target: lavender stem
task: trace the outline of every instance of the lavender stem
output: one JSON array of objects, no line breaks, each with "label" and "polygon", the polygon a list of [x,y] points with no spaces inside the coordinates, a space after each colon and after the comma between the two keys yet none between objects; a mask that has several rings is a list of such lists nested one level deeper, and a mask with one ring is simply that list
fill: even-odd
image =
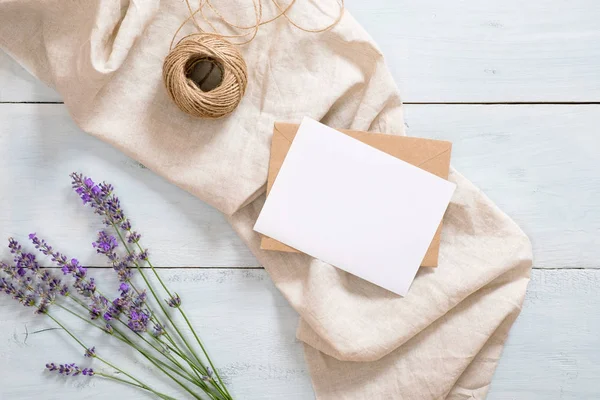
[{"label": "lavender stem", "polygon": [[[164,307],[155,292],[142,269],[136,261],[134,264],[157,302],[162,312],[167,318],[186,346],[197,361],[202,365],[202,362],[196,353],[185,338],[164,308]],[[204,348],[199,342],[213,371],[218,378],[221,385],[216,384],[213,379],[210,381],[217,390],[227,399],[232,399],[230,395],[213,365]],[[128,254],[133,254],[120,232],[115,222],[111,219],[110,223],[117,234]],[[194,329],[191,326],[186,316],[182,313],[197,341],[199,341]],[[164,288],[164,284],[152,266],[151,268]],[[224,388],[225,392],[222,392]]]},{"label": "lavender stem", "polygon": [[[95,357],[100,361],[110,367],[123,374],[149,390],[155,393],[158,393],[145,384],[129,374],[100,357],[96,355]],[[88,347],[83,344],[75,335],[62,324],[58,320],[48,313],[45,314],[51,319],[69,335],[73,339],[83,348],[87,351]]]}]

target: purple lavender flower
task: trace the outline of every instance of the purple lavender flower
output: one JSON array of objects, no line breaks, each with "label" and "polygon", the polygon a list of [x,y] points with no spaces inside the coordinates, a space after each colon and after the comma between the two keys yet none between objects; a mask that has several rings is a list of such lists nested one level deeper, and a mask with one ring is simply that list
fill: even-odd
[{"label": "purple lavender flower", "polygon": [[95,307],[91,307],[89,312],[90,318],[90,319],[95,320],[99,318],[101,314],[101,310]]},{"label": "purple lavender flower", "polygon": [[50,371],[56,371],[58,367],[57,367],[55,363],[47,363],[46,365],[46,369],[48,369]]},{"label": "purple lavender flower", "polygon": [[50,303],[50,301],[45,300],[47,299],[42,299],[42,300],[38,306],[37,310],[34,312],[37,314],[46,314],[48,310]]},{"label": "purple lavender flower", "polygon": [[113,318],[110,312],[108,312],[108,311],[104,313],[103,318],[106,322],[108,322],[112,320]]},{"label": "purple lavender flower", "polygon": [[77,376],[81,374],[88,376],[94,376],[94,371],[90,368],[86,368],[82,369],[74,363],[66,364],[61,364],[57,366],[55,363],[49,363],[45,365],[47,370],[53,372],[57,372],[62,375],[67,376]]},{"label": "purple lavender flower", "polygon": [[39,239],[35,233],[31,233],[29,236],[30,241],[34,244],[35,248],[42,252],[44,255],[48,255],[52,257],[52,261],[60,265],[63,265],[67,263],[67,258],[62,253],[54,252],[52,247],[43,239]]},{"label": "purple lavender flower", "polygon": [[51,276],[50,272],[47,270],[45,270],[39,274],[39,277],[42,282],[48,282],[52,279]]},{"label": "purple lavender flower", "polygon": [[130,289],[130,285],[128,283],[124,282],[122,284],[121,282],[119,289],[122,293],[122,294],[127,293]]},{"label": "purple lavender flower", "polygon": [[[6,294],[12,296],[12,298],[16,300],[26,307],[33,307],[37,305],[37,295],[27,289],[22,289],[19,281],[13,279],[13,280],[2,277],[0,280],[0,290]],[[43,311],[47,309],[48,304],[45,303],[41,310]]]},{"label": "purple lavender flower", "polygon": [[113,334],[114,330],[112,326],[111,325],[107,323],[105,327],[104,331],[109,334]]},{"label": "purple lavender flower", "polygon": [[77,259],[73,258],[72,258],[69,263],[64,263],[62,268],[61,269],[64,275],[76,273],[79,266],[79,263]]},{"label": "purple lavender flower", "polygon": [[66,297],[67,296],[70,294],[69,289],[69,287],[65,284],[60,288],[59,292],[61,295]]},{"label": "purple lavender flower", "polygon": [[176,308],[180,307],[182,302],[180,297],[176,292],[174,295],[170,297],[167,301],[167,304],[170,306],[168,307]]},{"label": "purple lavender flower", "polygon": [[145,290],[141,291],[136,296],[132,298],[131,302],[133,306],[137,308],[141,308],[145,303],[146,302],[147,294]]},{"label": "purple lavender flower", "polygon": [[25,306],[32,307],[36,307],[36,313],[43,314],[47,312],[49,307],[55,300],[57,293],[63,295],[64,291],[61,290],[61,280],[46,269],[41,269],[37,262],[34,254],[23,252],[20,244],[12,238],[9,239],[9,247],[14,257],[15,265],[10,265],[4,262],[0,263],[0,270],[8,276],[0,279],[0,289],[11,296]]},{"label": "purple lavender flower", "polygon": [[122,294],[121,296],[113,300],[109,310],[112,315],[116,317],[129,308],[131,302],[131,298],[126,294]]},{"label": "purple lavender flower", "polygon": [[112,194],[113,189],[112,185],[103,182],[97,185],[89,177],[85,177],[79,173],[71,173],[72,182],[72,186],[75,191],[80,197],[84,204],[89,204],[94,210],[98,214],[104,217],[104,221],[107,226],[115,224],[119,226],[125,219],[121,208],[119,199]]},{"label": "purple lavender flower", "polygon": [[132,231],[128,231],[127,234],[127,239],[128,243],[137,244],[139,241],[141,237],[141,236],[138,232]]},{"label": "purple lavender flower", "polygon": [[86,349],[86,351],[84,355],[85,357],[92,358],[96,356],[96,354],[95,347],[90,348]]},{"label": "purple lavender flower", "polygon": [[149,320],[149,315],[143,311],[134,309],[131,309],[129,313],[129,318],[128,327],[133,331],[138,333],[146,331]]},{"label": "purple lavender flower", "polygon": [[119,259],[113,262],[113,268],[117,273],[120,282],[126,282],[130,281],[132,277],[134,272],[133,268],[135,267],[134,265],[135,257],[133,254],[129,254],[122,259]]},{"label": "purple lavender flower", "polygon": [[14,254],[21,251],[21,247],[13,238],[9,238],[9,248],[11,253]]},{"label": "purple lavender flower", "polygon": [[[87,204],[94,209],[95,213],[103,217],[105,225],[112,226],[118,230],[120,229],[124,231],[128,242],[132,244],[138,244],[141,236],[138,232],[132,231],[131,222],[125,216],[121,207],[120,200],[113,193],[113,186],[104,182],[97,185],[91,178],[86,177],[79,173],[72,173],[71,175],[73,188],[85,204]],[[138,260],[144,261],[148,261],[148,250],[143,251],[137,255],[133,252],[128,252],[127,256],[121,258],[116,253],[117,241],[115,237],[104,232],[98,233],[98,240],[92,244],[99,253],[106,255],[113,265],[113,269],[117,272],[120,282],[129,282],[133,274],[133,270],[137,265]]]},{"label": "purple lavender flower", "polygon": [[117,258],[116,252],[114,251],[118,245],[117,240],[114,236],[110,235],[104,231],[98,232],[98,237],[97,241],[92,243],[93,247],[96,248],[97,253],[106,255],[110,260],[114,262]]},{"label": "purple lavender flower", "polygon": [[146,249],[139,253],[138,258],[143,261],[147,261],[148,259],[148,249]]},{"label": "purple lavender flower", "polygon": [[213,378],[213,371],[209,368],[211,367],[207,367],[207,375],[203,375],[202,378],[203,381],[208,382],[212,380]]},{"label": "purple lavender flower", "polygon": [[18,247],[18,250],[15,250],[14,255],[15,254],[14,261],[16,264],[18,276],[19,275],[23,277],[28,270],[35,274],[40,270],[39,264],[37,262],[34,254],[30,253],[26,253],[21,251],[21,247],[14,239],[10,238],[9,241],[9,248],[12,243],[16,243]]},{"label": "purple lavender flower", "polygon": [[[94,279],[86,279],[87,272],[87,268],[81,266],[78,260],[74,258],[69,259],[63,254],[54,250],[45,240],[41,239],[34,233],[33,233],[28,236],[36,248],[44,254],[50,256],[53,262],[54,262],[60,267],[64,275],[70,274],[75,278],[75,282],[73,286],[77,291],[79,293],[87,297],[91,296],[96,292],[96,287]],[[27,265],[34,263],[36,264],[34,260],[29,262]],[[35,270],[35,264],[31,267]],[[58,279],[58,285],[61,282]]]},{"label": "purple lavender flower", "polygon": [[104,315],[108,310],[109,302],[107,298],[101,295],[94,295],[90,296],[92,301],[89,307],[89,312],[91,320],[95,320]]},{"label": "purple lavender flower", "polygon": [[165,334],[165,329],[164,325],[160,324],[161,323],[157,323],[153,326],[153,330],[152,334],[154,337],[158,337],[164,334]]}]

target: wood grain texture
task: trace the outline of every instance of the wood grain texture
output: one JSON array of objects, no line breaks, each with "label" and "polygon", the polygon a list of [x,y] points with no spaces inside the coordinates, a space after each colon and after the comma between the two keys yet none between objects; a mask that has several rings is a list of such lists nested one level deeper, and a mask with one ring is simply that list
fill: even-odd
[{"label": "wood grain texture", "polygon": [[[295,339],[296,315],[279,293],[263,270],[170,270],[160,270],[167,282],[189,305],[187,311],[237,398],[245,400],[266,399],[306,400],[314,397],[302,353],[302,345]],[[600,327],[600,295],[597,289],[600,284],[600,270],[534,270],[522,313],[513,328],[492,385],[488,400],[576,400],[597,399],[600,395],[597,378],[600,373],[600,339],[597,334]],[[101,399],[112,398],[143,399],[151,397],[132,389],[100,380],[72,379],[50,376],[42,370],[47,361],[86,363],[80,351],[61,331],[31,332],[52,327],[50,320],[44,320],[2,295],[0,299],[0,317],[3,322],[0,332],[0,374],[0,399],[42,398],[49,400]],[[119,352],[110,338],[86,329],[81,321],[73,321],[78,335],[96,345],[99,352],[142,377],[153,377],[132,351]],[[159,379],[151,379],[152,384],[167,390],[173,387]],[[94,274],[102,281],[111,271],[95,269]],[[101,368],[95,360],[94,367]]]},{"label": "wood grain texture", "polygon": [[407,0],[347,0],[347,7],[379,45],[401,90],[404,102],[530,102],[600,101],[600,82],[597,78],[597,72],[600,68],[600,2],[593,0],[556,1],[534,0],[527,1],[513,0],[464,0],[460,1],[428,0],[418,2]]},{"label": "wood grain texture", "polygon": [[0,49],[0,102],[61,102],[61,97],[54,90],[48,87],[26,71],[24,68],[17,63],[6,53]]},{"label": "wood grain texture", "polygon": [[256,266],[257,262],[220,213],[191,195],[162,179],[144,167],[108,145],[79,130],[62,104],[0,104],[0,210],[0,244],[9,236],[26,239],[29,232],[37,232],[40,237],[45,237],[68,254],[78,258],[87,265],[101,265],[104,261],[94,254],[91,244],[102,225],[101,219],[88,208],[82,206],[70,188],[69,172],[80,171],[99,181],[106,180],[114,184],[128,215],[143,236],[144,245],[150,247],[157,265],[166,266]]},{"label": "wood grain texture", "polygon": [[[600,24],[600,3],[593,0],[555,1],[479,0],[410,2],[406,0],[345,0],[349,10],[378,43],[400,88],[404,102],[464,103],[513,102],[600,102]],[[0,239],[12,234],[22,239],[32,230],[51,239],[59,248],[91,265],[103,263],[88,246],[101,223],[70,194],[67,174],[76,168],[116,184],[127,208],[159,264],[173,267],[214,266],[257,266],[257,262],[217,212],[76,127],[62,105],[0,104]],[[600,165],[598,161],[600,106],[497,106],[407,105],[406,114],[409,135],[453,140],[453,165],[476,184],[528,233],[533,243],[537,268],[598,268],[600,264]],[[238,399],[314,399],[300,344],[295,338],[297,316],[261,269],[185,269],[164,270],[168,283],[181,294],[198,329]],[[534,270],[522,313],[512,330],[490,390],[488,400],[590,400],[600,398],[599,305],[600,270],[590,269]],[[0,294],[0,399],[146,399],[146,394],[103,381],[64,380],[41,371],[46,361],[69,362],[82,360],[81,353],[58,331],[31,333],[51,326]],[[41,84],[0,50],[0,102],[60,102],[60,95]],[[125,352],[126,364],[143,376],[153,377],[131,352]],[[98,338],[92,342],[110,355],[120,350],[105,347],[106,341]],[[167,387],[166,381],[151,379],[158,387]],[[77,330],[86,338],[89,333],[80,325]],[[95,274],[106,275],[110,272],[95,269]]]},{"label": "wood grain texture", "polygon": [[[116,185],[128,213],[145,236],[144,243],[153,251],[158,266],[256,266],[257,262],[218,212],[144,168],[111,147],[80,131],[71,120],[63,105],[29,104],[4,104],[0,109],[0,168],[4,172],[0,178],[0,237],[11,235],[24,238],[30,230],[49,238],[89,264],[100,263],[89,246],[101,224],[69,191],[69,171],[80,170],[99,179],[108,179]],[[405,109],[409,135],[444,139],[454,142],[452,164],[477,185],[521,226],[534,242],[535,267],[600,268],[600,163],[597,152],[600,147],[600,137],[596,134],[600,121],[600,106],[529,105],[525,106],[458,106],[408,105]]]},{"label": "wood grain texture", "polygon": [[[597,78],[597,72],[600,68],[600,2],[593,0],[554,1],[534,0],[525,2],[518,0],[465,0],[458,2],[439,0],[412,1],[408,0],[346,0],[347,8],[376,41],[384,54],[406,102],[547,102],[600,101],[600,82]],[[60,98],[55,92],[32,80],[19,66],[11,65],[12,74],[0,71],[0,101],[56,101]],[[6,56],[0,56],[0,65],[6,63]]]},{"label": "wood grain texture", "polygon": [[[182,296],[187,314],[205,343],[216,364],[238,399],[279,399],[302,400],[314,398],[304,360],[302,346],[294,337],[298,316],[279,293],[263,270],[169,270],[160,271],[165,283]],[[2,325],[0,332],[0,400],[37,398],[46,400],[89,399],[149,399],[153,397],[136,389],[100,379],[82,377],[67,379],[44,372],[46,362],[73,362],[88,366],[91,361],[83,357],[82,349],[62,331],[32,332],[56,326],[47,318],[41,318],[0,292],[0,318]],[[158,375],[138,354],[102,332],[67,314],[56,311],[59,319],[65,322],[86,345],[95,346],[99,355],[147,383],[171,394],[178,399],[186,399],[191,397]],[[99,287],[104,293],[117,295],[116,290],[110,290],[111,285],[102,285],[110,279],[114,288],[118,287],[111,270],[97,269],[90,272],[100,282]],[[112,372],[95,359],[91,365],[99,370]]]},{"label": "wood grain texture", "polygon": [[600,124],[600,105],[567,106],[563,105],[492,106],[488,105],[406,105],[406,120],[409,135],[445,139],[453,142],[452,164],[487,194],[499,207],[516,221],[532,240],[534,248],[534,265],[538,268],[553,267],[600,268],[600,136],[597,131]]},{"label": "wood grain texture", "polygon": [[598,381],[600,361],[600,337],[597,333],[600,329],[600,315],[597,311],[600,306],[600,297],[597,292],[600,281],[600,270],[534,270],[525,300],[522,312],[510,333],[509,338],[493,380],[488,400],[594,400],[600,398],[600,385]]}]

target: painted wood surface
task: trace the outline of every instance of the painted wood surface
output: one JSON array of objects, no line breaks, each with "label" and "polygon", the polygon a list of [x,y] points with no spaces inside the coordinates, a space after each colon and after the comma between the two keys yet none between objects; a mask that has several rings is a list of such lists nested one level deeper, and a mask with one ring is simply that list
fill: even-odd
[{"label": "painted wood surface", "polygon": [[64,251],[75,255],[88,265],[99,265],[101,259],[92,253],[91,244],[102,225],[100,218],[89,218],[91,211],[81,206],[75,194],[70,190],[69,172],[80,171],[99,181],[106,180],[115,185],[130,216],[155,254],[157,265],[168,266],[256,266],[257,262],[219,212],[161,178],[110,146],[84,133],[75,125],[62,104],[0,104],[0,172],[0,220],[2,243],[7,235],[18,236],[34,232],[64,246]]},{"label": "painted wood surface", "polygon": [[406,120],[409,135],[445,139],[453,142],[452,165],[472,181],[505,212],[516,221],[532,240],[534,249],[534,265],[538,268],[600,268],[600,134],[600,105],[406,105]]},{"label": "painted wood surface", "polygon": [[[79,131],[61,104],[0,104],[0,239],[12,234],[23,239],[31,230],[52,239],[60,248],[92,265],[103,263],[88,247],[100,223],[88,211],[81,208],[68,189],[68,173],[77,168],[119,186],[125,204],[161,265],[178,268],[163,272],[187,302],[203,306],[188,309],[234,392],[244,399],[314,399],[300,344],[295,338],[297,316],[275,288],[264,271],[257,268],[257,262],[218,213],[105,144]],[[406,119],[409,135],[453,140],[453,165],[475,183],[527,232],[534,242],[535,266],[534,270],[522,313],[512,330],[489,394],[490,400],[600,399],[599,304],[600,216],[599,105],[492,105],[406,105]],[[406,103],[600,102],[600,24],[600,3],[592,0],[559,1],[465,0],[459,2],[390,0],[346,0],[349,11],[379,43]],[[28,398],[62,399],[148,398],[142,393],[100,381],[64,380],[49,376],[42,371],[46,361],[80,361],[81,353],[57,331],[33,333],[50,325],[0,296],[0,400]],[[59,94],[41,84],[0,50],[0,103],[61,102]],[[152,376],[132,354],[126,363],[143,376]],[[110,272],[95,270],[101,276]]]},{"label": "painted wood surface", "polygon": [[538,0],[466,0],[456,1],[434,0],[413,1],[409,0],[350,0],[347,7],[379,45],[399,86],[405,102],[553,102],[600,101],[600,81],[596,78],[600,65],[600,2],[593,0],[552,1]]},{"label": "painted wood surface", "polygon": [[58,102],[62,101],[60,95],[30,74],[21,66],[17,63],[6,53],[0,50],[0,102],[21,102],[25,101],[34,102]]},{"label": "painted wood surface", "polygon": [[[92,253],[87,251],[97,229],[101,226],[100,221],[81,217],[88,214],[69,190],[69,172],[80,169],[99,180],[107,179],[116,185],[126,208],[156,255],[158,264],[168,266],[257,266],[255,259],[218,212],[160,178],[116,150],[79,130],[62,104],[4,104],[0,108],[0,167],[3,173],[0,179],[0,224],[3,234],[22,235],[32,231],[65,245],[65,250],[92,264],[98,263]],[[600,136],[596,133],[600,122],[600,106],[534,105],[521,106],[501,105],[406,105],[406,121],[410,135],[445,139],[454,142],[452,164],[475,183],[522,227],[534,243],[535,267],[600,268],[600,157],[596,154],[600,147]]]},{"label": "painted wood surface", "polygon": [[[305,400],[314,398],[300,343],[295,338],[296,314],[282,297],[263,270],[224,270],[170,269],[161,271],[170,286],[176,290],[189,305],[187,310],[237,398],[247,400],[270,399]],[[600,336],[596,335],[600,327],[600,294],[597,289],[600,284],[600,270],[534,270],[522,313],[512,330],[487,400],[593,400],[600,396],[597,378],[600,374]],[[1,378],[0,398],[8,400],[33,398],[49,400],[104,399],[111,398],[146,399],[146,394],[98,379],[68,379],[52,376],[43,371],[46,361],[86,363],[79,349],[60,331],[33,332],[53,326],[49,320],[44,320],[2,295],[0,299],[0,316],[2,323],[0,334],[0,374]],[[76,332],[97,347],[98,351],[143,378],[153,376],[133,352],[127,351],[127,363],[120,362],[124,357],[114,357],[113,342],[101,333],[87,330],[84,323],[75,321]],[[174,387],[161,380],[151,379],[153,384],[168,391]],[[93,272],[101,280],[112,272],[103,269]],[[102,368],[95,360],[93,367]]]},{"label": "painted wood surface", "polygon": [[[550,2],[543,0],[467,0],[457,1],[435,0],[414,1],[408,0],[346,0],[347,8],[374,38],[386,56],[391,71],[400,86],[405,102],[547,102],[600,101],[600,81],[596,77],[600,66],[600,2],[593,0],[563,0]],[[31,77],[17,69],[16,80],[14,75],[5,71],[0,72],[0,101],[56,101],[60,98],[52,91],[34,84]]]}]

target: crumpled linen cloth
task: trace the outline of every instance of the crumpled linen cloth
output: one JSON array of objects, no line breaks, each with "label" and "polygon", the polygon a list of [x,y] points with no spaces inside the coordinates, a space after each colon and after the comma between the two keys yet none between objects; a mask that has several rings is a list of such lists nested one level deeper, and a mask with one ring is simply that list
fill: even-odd
[{"label": "crumpled linen cloth", "polygon": [[[521,308],[532,264],[531,245],[525,234],[469,181],[453,169],[450,178],[458,187],[445,218],[438,269],[422,268],[405,299],[305,255],[262,251],[252,227],[263,203],[273,121],[299,122],[306,115],[335,127],[404,135],[401,99],[380,52],[369,36],[348,13],[332,31],[316,34],[301,32],[282,19],[263,28],[254,42],[242,48],[249,69],[249,86],[241,105],[231,116],[215,121],[200,120],[183,114],[169,99],[162,84],[161,67],[174,31],[188,14],[181,0],[45,0],[0,0],[0,46],[35,75],[60,93],[74,120],[83,130],[111,144],[165,178],[222,211],[271,276],[275,284],[301,316],[297,335],[305,344],[305,352],[317,399],[484,399],[508,332]],[[325,22],[325,14],[301,5],[294,15],[297,21],[313,27]],[[234,17],[248,16],[248,9],[233,0],[219,2],[222,12]],[[194,32],[190,23],[183,33]]]}]

